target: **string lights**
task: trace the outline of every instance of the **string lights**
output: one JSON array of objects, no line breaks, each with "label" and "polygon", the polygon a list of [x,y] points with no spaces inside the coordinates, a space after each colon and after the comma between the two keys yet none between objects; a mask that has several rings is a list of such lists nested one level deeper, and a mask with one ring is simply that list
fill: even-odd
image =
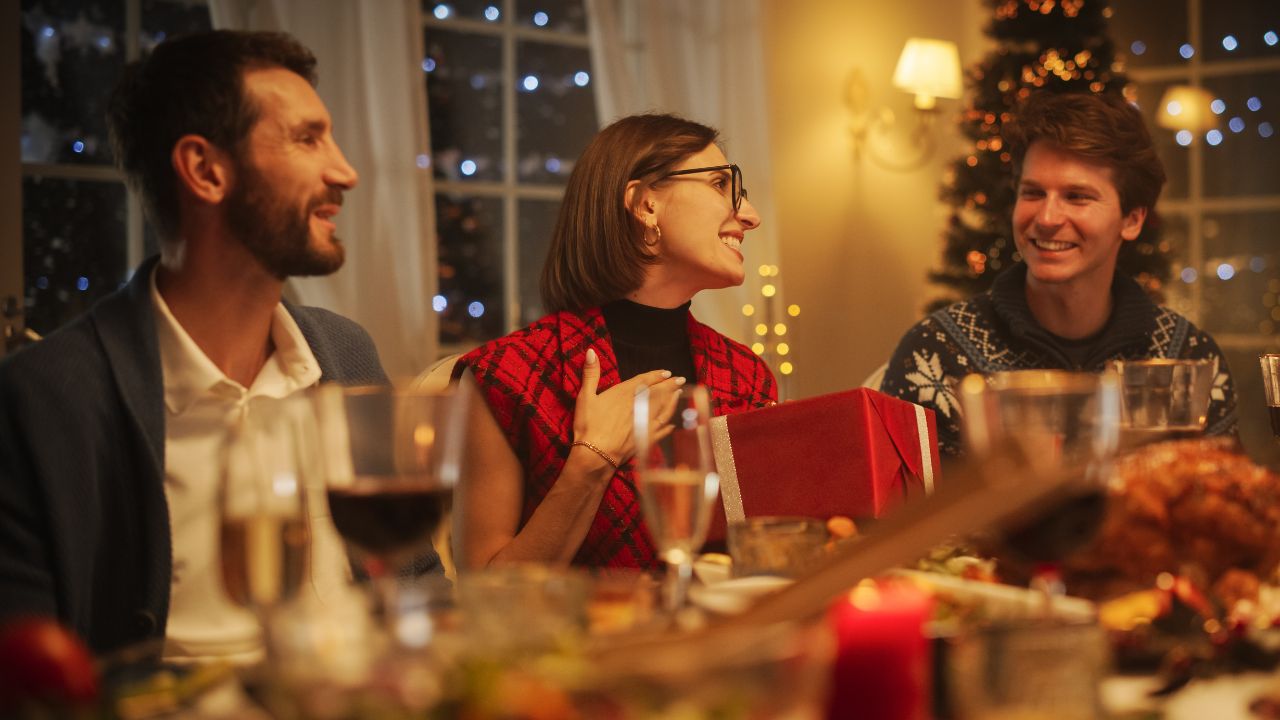
[{"label": "string lights", "polygon": [[796,304],[784,305],[779,288],[779,268],[775,265],[764,264],[758,267],[758,274],[761,279],[759,304],[746,303],[741,310],[748,325],[752,351],[761,356],[774,372],[779,381],[779,398],[786,399],[790,376],[796,371],[790,342],[787,338],[789,331],[789,320],[800,315],[800,306]]}]

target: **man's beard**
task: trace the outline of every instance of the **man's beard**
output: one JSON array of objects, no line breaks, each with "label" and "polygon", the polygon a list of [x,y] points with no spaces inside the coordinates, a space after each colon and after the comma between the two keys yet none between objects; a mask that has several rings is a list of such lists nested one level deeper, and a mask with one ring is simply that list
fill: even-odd
[{"label": "man's beard", "polygon": [[267,271],[282,281],[290,277],[329,275],[343,265],[345,251],[336,235],[331,237],[328,249],[322,250],[312,247],[310,217],[315,208],[325,204],[342,205],[342,192],[333,188],[321,196],[311,198],[301,211],[295,209],[273,192],[269,184],[245,162],[237,162],[237,182],[227,199],[226,209],[228,226]]}]

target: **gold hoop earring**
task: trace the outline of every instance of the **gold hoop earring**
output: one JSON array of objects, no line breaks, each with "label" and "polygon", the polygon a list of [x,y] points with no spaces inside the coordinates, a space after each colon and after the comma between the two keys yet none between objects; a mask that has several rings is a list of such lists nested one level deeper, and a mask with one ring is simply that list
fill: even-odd
[{"label": "gold hoop earring", "polygon": [[[651,225],[646,225],[645,238],[646,245],[657,245],[661,240],[661,231],[656,222]],[[648,241],[649,230],[652,230],[654,234],[654,238],[652,242]]]}]

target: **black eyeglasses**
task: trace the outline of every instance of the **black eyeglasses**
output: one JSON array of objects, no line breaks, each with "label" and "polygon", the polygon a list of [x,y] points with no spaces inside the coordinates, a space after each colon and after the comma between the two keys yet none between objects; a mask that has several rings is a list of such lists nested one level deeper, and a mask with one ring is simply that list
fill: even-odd
[{"label": "black eyeglasses", "polygon": [[747,191],[744,187],[740,168],[735,164],[728,164],[718,166],[695,168],[676,171],[664,175],[662,179],[669,177],[724,170],[731,170],[731,194],[732,206],[735,213],[739,212],[743,200],[747,198]]}]

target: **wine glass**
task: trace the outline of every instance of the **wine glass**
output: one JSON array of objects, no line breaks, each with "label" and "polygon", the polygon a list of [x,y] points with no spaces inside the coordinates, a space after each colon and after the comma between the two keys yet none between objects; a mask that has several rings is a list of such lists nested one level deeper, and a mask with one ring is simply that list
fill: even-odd
[{"label": "wine glass", "polygon": [[1106,508],[1106,475],[1120,440],[1120,380],[1115,371],[1093,374],[1058,371],[1025,370],[996,373],[988,377],[969,375],[960,384],[960,403],[963,410],[964,444],[971,457],[979,462],[999,454],[1011,454],[1028,472],[1029,482],[1038,475],[1077,471],[1082,477],[1073,494],[1054,507],[1006,528],[1003,539],[1006,550],[1033,564],[1032,584],[1050,595],[1063,594],[1058,563],[1091,540],[1102,523]]},{"label": "wine glass", "polygon": [[218,501],[220,514],[220,563],[223,586],[229,598],[238,605],[256,613],[264,629],[264,649],[271,654],[270,634],[266,632],[272,611],[296,597],[309,571],[310,531],[307,504],[307,479],[315,476],[314,455],[315,437],[304,399],[296,397],[286,399],[258,398],[248,402],[242,415],[230,427],[223,449]]},{"label": "wine glass", "polygon": [[465,384],[441,393],[386,387],[346,387],[325,384],[314,391],[315,413],[322,443],[321,458],[332,522],[381,593],[382,609],[393,637],[406,647],[422,647],[430,640],[431,626],[413,591],[421,588],[411,581],[415,563],[436,561],[431,540],[451,508],[453,490],[459,476],[467,399]]},{"label": "wine glass", "polygon": [[1259,357],[1271,428],[1275,438],[1280,442],[1280,354],[1264,354]]},{"label": "wine glass", "polygon": [[673,614],[684,608],[695,554],[702,546],[708,529],[711,508],[719,489],[719,477],[715,470],[709,424],[711,415],[708,390],[701,386],[685,386],[673,400],[660,400],[645,387],[635,396],[634,433],[637,451],[636,465],[644,518],[655,545],[668,568],[664,595],[666,607]]}]

